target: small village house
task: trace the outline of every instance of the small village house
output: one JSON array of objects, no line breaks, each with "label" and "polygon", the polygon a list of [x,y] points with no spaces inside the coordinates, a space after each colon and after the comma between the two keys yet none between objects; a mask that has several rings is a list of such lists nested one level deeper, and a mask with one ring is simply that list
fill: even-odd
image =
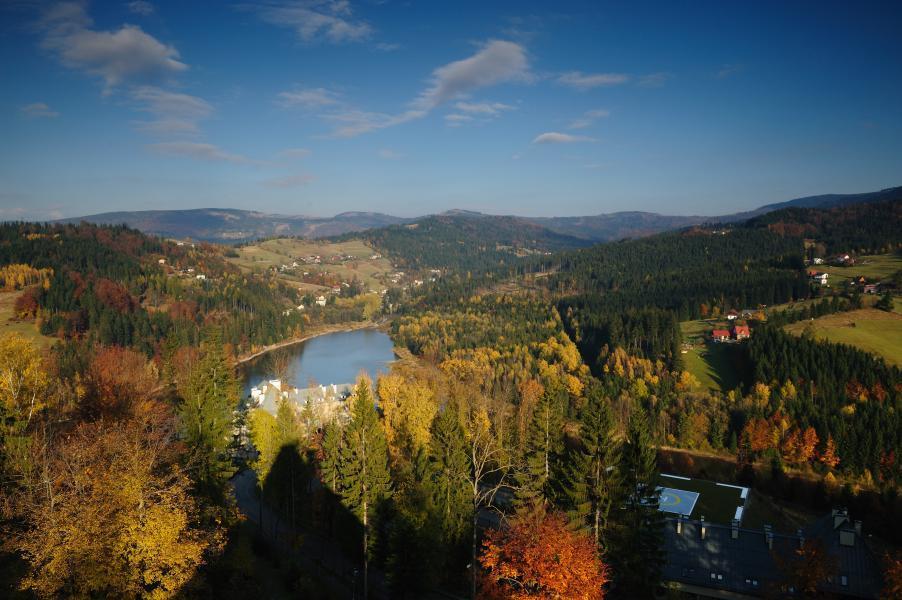
[{"label": "small village house", "polygon": [[730,332],[725,329],[713,329],[711,336],[713,341],[718,342],[722,342],[726,341],[730,339]]},{"label": "small village house", "polygon": [[751,336],[751,332],[748,325],[735,325],[732,329],[732,335],[733,339],[739,341],[747,339]]}]

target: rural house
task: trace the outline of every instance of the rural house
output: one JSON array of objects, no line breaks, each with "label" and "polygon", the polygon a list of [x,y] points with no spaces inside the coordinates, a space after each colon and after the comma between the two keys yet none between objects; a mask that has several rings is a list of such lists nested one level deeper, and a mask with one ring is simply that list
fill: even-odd
[{"label": "rural house", "polygon": [[713,329],[711,336],[713,341],[718,342],[722,342],[726,341],[730,339],[730,332],[725,329]]},{"label": "rural house", "polygon": [[741,340],[748,339],[751,334],[750,329],[748,325],[735,325],[732,330],[732,335],[733,339],[737,340]]}]

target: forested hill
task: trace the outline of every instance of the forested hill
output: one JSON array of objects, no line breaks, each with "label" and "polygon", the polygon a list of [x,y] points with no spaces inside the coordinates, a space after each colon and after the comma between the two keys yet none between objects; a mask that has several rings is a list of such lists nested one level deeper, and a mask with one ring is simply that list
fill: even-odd
[{"label": "forested hill", "polygon": [[150,237],[124,226],[60,225],[9,223],[0,225],[0,267],[36,276],[22,278],[22,293],[15,305],[18,318],[33,319],[39,332],[64,338],[86,338],[92,342],[137,347],[150,356],[163,351],[164,346],[174,347],[197,344],[202,328],[213,326],[237,352],[277,341],[301,325],[299,315],[284,315],[285,306],[294,304],[294,289],[241,272],[223,259],[221,248],[207,245],[179,244]]},{"label": "forested hill", "polygon": [[480,215],[476,213],[457,213],[426,217],[411,223],[362,232],[354,235],[368,241],[404,268],[454,268],[462,270],[485,270],[506,265],[520,257],[535,255],[588,246],[589,242],[569,236],[556,233],[517,217]]},{"label": "forested hill", "polygon": [[748,228],[766,228],[785,236],[797,236],[815,240],[823,246],[821,250],[826,254],[845,252],[865,254],[891,252],[898,248],[902,240],[902,189],[894,200],[838,206],[825,209],[799,208],[788,208],[763,215],[750,220],[744,225]]}]

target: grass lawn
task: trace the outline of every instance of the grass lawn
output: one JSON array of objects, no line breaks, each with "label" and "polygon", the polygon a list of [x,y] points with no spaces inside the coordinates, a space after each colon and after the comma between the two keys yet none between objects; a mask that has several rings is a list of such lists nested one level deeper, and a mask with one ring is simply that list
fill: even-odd
[{"label": "grass lawn", "polygon": [[736,507],[743,506],[744,501],[741,497],[741,490],[736,487],[723,486],[711,481],[696,479],[687,480],[663,476],[659,477],[658,484],[665,487],[688,491],[697,492],[699,496],[689,518],[697,520],[703,515],[708,522],[724,524],[730,524],[735,515]]},{"label": "grass lawn", "polygon": [[[897,312],[891,313],[869,308],[829,315],[810,321],[803,321],[786,326],[786,331],[800,336],[809,323],[813,324],[815,337],[833,342],[848,344],[883,357],[889,363],[902,366],[902,315]],[[900,307],[899,300],[896,298],[896,312]]]},{"label": "grass lawn", "polygon": [[24,292],[22,291],[14,292],[0,292],[0,335],[4,335],[8,333],[18,333],[30,340],[38,347],[42,349],[51,345],[55,340],[49,337],[41,335],[38,331],[33,322],[24,322],[14,318],[14,304],[17,298]]},{"label": "grass lawn", "polygon": [[684,341],[691,345],[682,356],[685,369],[691,373],[699,382],[699,391],[706,389],[725,392],[736,388],[739,384],[739,379],[733,359],[733,351],[737,349],[731,344],[717,344],[706,340],[708,333],[715,327],[730,328],[725,322],[703,320],[680,322]]},{"label": "grass lawn", "polygon": [[891,254],[874,255],[858,257],[854,266],[848,267],[825,265],[813,265],[809,268],[828,273],[830,286],[845,285],[854,277],[861,275],[869,279],[881,280],[889,277],[897,271],[902,270],[902,257]]},{"label": "grass lawn", "polygon": [[[383,282],[387,274],[393,271],[392,263],[384,258],[374,259],[369,258],[377,252],[359,240],[335,243],[287,238],[279,238],[235,249],[240,256],[227,259],[245,270],[259,271],[284,264],[290,264],[296,260],[301,264],[296,270],[280,273],[281,277],[295,285],[315,291],[326,288],[300,281],[304,271],[312,273],[327,272],[334,274],[344,281],[350,281],[355,277],[364,283],[366,289],[382,290],[386,287]],[[328,257],[339,254],[355,258],[338,264],[328,264]],[[320,264],[304,264],[299,258],[318,254],[324,261]]]}]

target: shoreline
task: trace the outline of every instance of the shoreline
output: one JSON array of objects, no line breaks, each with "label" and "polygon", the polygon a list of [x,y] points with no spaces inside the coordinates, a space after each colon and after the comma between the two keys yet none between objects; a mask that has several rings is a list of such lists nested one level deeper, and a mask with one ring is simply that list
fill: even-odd
[{"label": "shoreline", "polygon": [[251,354],[236,359],[236,366],[240,366],[273,351],[301,343],[320,336],[336,333],[348,332],[363,329],[381,329],[389,322],[386,320],[378,322],[369,321],[357,322],[350,322],[315,330],[304,335],[267,346]]}]

